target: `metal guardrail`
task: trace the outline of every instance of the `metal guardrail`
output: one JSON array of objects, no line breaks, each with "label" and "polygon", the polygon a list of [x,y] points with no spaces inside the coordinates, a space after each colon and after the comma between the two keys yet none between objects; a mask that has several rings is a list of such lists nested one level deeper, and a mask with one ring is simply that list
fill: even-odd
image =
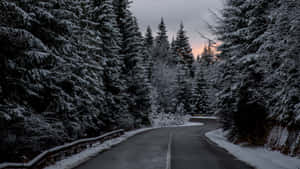
[{"label": "metal guardrail", "polygon": [[40,169],[51,164],[53,164],[57,161],[61,160],[65,157],[78,153],[95,143],[98,142],[102,143],[103,142],[110,139],[115,138],[119,136],[124,134],[124,130],[120,129],[112,132],[107,133],[98,137],[85,139],[78,140],[64,145],[55,147],[51,149],[45,151],[27,163],[4,163],[0,164],[0,169]]}]

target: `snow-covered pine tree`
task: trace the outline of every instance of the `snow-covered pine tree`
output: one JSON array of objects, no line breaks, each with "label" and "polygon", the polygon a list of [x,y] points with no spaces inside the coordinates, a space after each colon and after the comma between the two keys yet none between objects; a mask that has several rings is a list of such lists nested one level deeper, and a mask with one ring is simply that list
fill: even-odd
[{"label": "snow-covered pine tree", "polygon": [[243,56],[245,51],[240,49],[245,49],[246,38],[247,37],[246,32],[246,31],[248,24],[249,19],[246,15],[248,9],[246,3],[247,5],[248,1],[240,0],[228,0],[225,7],[222,11],[222,16],[223,16],[222,20],[218,20],[219,23],[216,27],[216,31],[218,38],[218,40],[222,41],[222,44],[217,49],[221,52],[219,56],[220,58],[225,59],[237,57],[241,57]]},{"label": "snow-covered pine tree", "polygon": [[165,48],[169,49],[169,42],[167,33],[167,29],[163,18],[161,18],[161,21],[159,25],[158,26],[158,30],[157,35],[155,39],[155,43],[157,47]]},{"label": "snow-covered pine tree", "polygon": [[270,19],[267,31],[255,41],[261,42],[259,52],[264,57],[261,60],[261,67],[263,67],[266,72],[264,78],[266,95],[268,96],[268,108],[269,116],[274,120],[283,125],[293,127],[299,126],[300,122],[300,89],[299,85],[300,77],[300,56],[299,58],[300,48],[299,44],[300,36],[300,5],[299,1],[286,0],[288,1],[279,0],[275,3],[269,1],[270,10],[268,16]]},{"label": "snow-covered pine tree", "polygon": [[181,58],[183,62],[189,70],[189,75],[187,76],[193,77],[195,72],[193,69],[194,58],[192,53],[192,49],[189,43],[189,39],[186,34],[186,31],[184,30],[184,26],[182,22],[180,25],[180,28],[177,34],[175,45],[176,44],[175,50],[176,48],[177,56],[178,54]]},{"label": "snow-covered pine tree", "polygon": [[169,53],[170,45],[168,40],[167,29],[163,18],[161,18],[161,21],[159,25],[158,26],[158,30],[156,38],[155,36],[155,41],[153,50],[152,54],[155,60],[162,62],[168,63],[169,61]]},{"label": "snow-covered pine tree", "polygon": [[154,38],[152,34],[152,30],[150,26],[148,26],[146,30],[144,43],[146,48],[149,50],[151,50],[153,48],[154,44]]},{"label": "snow-covered pine tree", "polygon": [[[152,88],[151,84],[152,72],[152,60],[151,56],[147,53],[145,48],[143,48],[143,44],[141,44],[141,54],[145,56],[141,58],[144,60],[140,60],[137,64],[134,69],[135,73],[134,82],[135,80],[135,85],[133,86],[136,90],[135,95],[136,93],[135,104],[137,111],[138,119],[137,117],[139,123],[135,123],[136,127],[140,127],[141,125],[145,126],[150,124],[149,117],[149,115],[153,112],[151,104],[155,103],[151,97]],[[143,43],[142,38],[143,40],[141,33],[139,37],[138,35],[138,40]],[[137,23],[135,23],[138,32],[138,27]]]},{"label": "snow-covered pine tree", "polygon": [[192,92],[192,99],[191,103],[193,107],[193,109],[192,113],[197,114],[210,114],[208,99],[207,90],[208,87],[202,71],[198,71],[198,72],[196,75],[194,84]]},{"label": "snow-covered pine tree", "polygon": [[129,9],[130,2],[127,0],[114,0],[114,8],[117,16],[117,20],[121,35],[120,34],[121,39],[120,43],[121,45],[121,52],[124,62],[122,73],[126,83],[126,101],[128,105],[128,111],[133,118],[134,122],[131,127],[138,127],[142,125],[149,125],[149,121],[148,116],[151,110],[151,101],[150,96],[151,92],[150,87],[150,82],[147,76],[147,72],[145,70],[145,61],[147,57],[148,57],[144,47],[144,40],[140,31],[136,20]]},{"label": "snow-covered pine tree", "polygon": [[59,9],[54,10],[54,16],[61,19],[68,20],[71,26],[72,34],[69,41],[72,43],[72,58],[78,58],[76,62],[72,60],[75,64],[71,71],[73,75],[72,79],[75,80],[74,94],[73,96],[76,108],[74,109],[72,118],[76,121],[76,125],[81,127],[73,127],[76,129],[76,133],[72,132],[74,139],[82,137],[81,133],[85,133],[83,136],[94,136],[98,135],[99,131],[104,129],[109,131],[109,128],[103,123],[108,116],[102,115],[107,113],[105,110],[105,97],[103,79],[103,68],[105,64],[104,53],[102,48],[103,44],[100,33],[96,28],[100,24],[92,21],[92,17],[89,12],[93,8],[93,4],[90,1],[80,0],[75,1],[71,0],[65,0],[59,4]]},{"label": "snow-covered pine tree", "polygon": [[[128,89],[120,76],[121,69],[124,59],[122,52],[127,53],[134,59],[130,60],[146,60],[144,49],[139,47],[142,43],[142,37],[132,16],[128,17],[129,25],[135,25],[127,29],[126,24],[123,30],[132,32],[129,37],[124,38],[120,32],[119,26],[111,0],[57,0],[53,1],[37,0],[22,1],[16,0],[2,0],[0,4],[0,40],[1,44],[0,59],[0,137],[0,151],[5,153],[0,154],[0,162],[19,160],[18,157],[24,156],[29,159],[44,150],[63,143],[84,137],[89,137],[97,135],[102,132],[118,127],[134,126],[134,116],[129,114],[127,98],[124,88]],[[138,105],[131,104],[139,113],[136,122],[148,124],[148,115],[151,104],[149,100],[149,84],[143,67],[146,62],[136,62],[132,76],[136,83],[136,91],[132,95]],[[130,48],[119,48],[126,43],[123,39],[131,41]],[[134,49],[135,41],[138,47]]]},{"label": "snow-covered pine tree", "polygon": [[133,101],[129,105],[129,111],[134,115],[135,119],[135,127],[138,127],[142,125],[149,125],[149,115],[151,112],[151,97],[150,99],[151,89],[150,82],[147,76],[147,73],[145,69],[145,57],[147,57],[147,53],[145,52],[145,48],[143,48],[143,39],[141,33],[139,32],[139,28],[137,22],[135,18],[132,19],[133,30],[132,31],[132,36],[127,40],[128,44],[128,49],[132,49],[128,53],[129,59],[129,64],[132,65],[132,69],[127,73],[128,94]]},{"label": "snow-covered pine tree", "polygon": [[[60,144],[69,139],[65,124],[63,120],[71,116],[72,100],[69,94],[73,94],[73,81],[69,79],[60,80],[62,76],[57,76],[61,73],[59,66],[61,62],[66,62],[66,57],[63,57],[64,53],[63,49],[67,43],[65,37],[69,36],[70,32],[68,23],[54,17],[49,11],[53,10],[54,4],[51,2],[39,3],[39,1],[26,2],[22,1],[0,1],[1,15],[1,43],[3,43],[2,55],[6,56],[3,60],[4,85],[0,84],[4,92],[2,103],[4,108],[1,113],[6,119],[3,124],[8,124],[2,133],[5,133],[1,145],[6,145],[0,148],[8,154],[1,156],[1,160],[18,160],[15,153],[17,152],[30,158],[49,146]],[[50,117],[55,117],[56,119]]]},{"label": "snow-covered pine tree", "polygon": [[246,140],[256,144],[260,144],[264,142],[263,138],[266,133],[265,124],[268,110],[266,106],[269,98],[266,94],[266,84],[264,80],[266,64],[262,64],[262,62],[266,58],[257,51],[265,40],[264,34],[270,24],[268,15],[270,11],[269,5],[273,2],[266,0],[248,1],[232,0],[228,0],[223,13],[223,18],[216,28],[218,37],[222,44],[219,48],[221,52],[219,57],[224,60],[220,65],[221,77],[221,84],[223,91],[219,93],[218,100],[218,109],[225,129],[230,129],[231,138],[234,140]]},{"label": "snow-covered pine tree", "polygon": [[[192,91],[193,93],[192,86],[192,81],[189,77],[189,69],[186,64],[178,64],[177,67],[177,72],[176,76],[175,87],[172,88],[176,89],[173,91],[176,92],[175,97],[177,97],[173,99],[173,107],[175,114],[177,110],[179,110],[185,114],[188,114],[193,113],[192,96]],[[176,107],[179,106],[181,107]]]},{"label": "snow-covered pine tree", "polygon": [[143,37],[143,51],[146,52],[142,55],[144,55],[144,65],[146,72],[148,78],[150,83],[152,82],[153,74],[153,66],[154,62],[153,57],[154,37],[153,37],[151,28],[152,27],[148,26],[145,35],[145,37]]},{"label": "snow-covered pine tree", "polygon": [[[93,5],[88,1],[82,0],[74,1],[70,0],[48,1],[38,0],[40,1],[0,1],[1,13],[1,43],[7,44],[8,47],[3,46],[4,55],[1,67],[4,76],[4,85],[1,84],[1,114],[1,124],[6,124],[7,128],[1,128],[4,138],[1,143],[1,152],[7,152],[12,154],[1,155],[1,159],[6,161],[17,160],[16,156],[20,157],[24,155],[30,158],[41,151],[56,145],[82,137],[94,136],[110,128],[104,124],[108,116],[104,116],[105,109],[103,87],[103,67],[106,63],[104,57],[103,45],[100,32],[95,28],[101,24],[92,21],[92,17],[88,14]],[[2,90],[10,83],[10,90]],[[11,58],[6,57],[9,51]],[[7,69],[11,69],[8,74]]]},{"label": "snow-covered pine tree", "polygon": [[174,36],[172,39],[169,57],[169,63],[168,63],[169,65],[174,67],[177,68],[177,64],[181,64],[183,63],[183,59],[178,54],[176,46],[176,39],[175,41]]},{"label": "snow-covered pine tree", "polygon": [[118,119],[127,111],[127,106],[124,102],[124,98],[123,93],[125,89],[123,80],[121,80],[121,74],[122,66],[123,62],[120,53],[121,49],[119,45],[120,45],[120,33],[118,27],[117,20],[117,16],[114,11],[113,0],[93,0],[93,8],[90,12],[92,15],[92,20],[97,23],[96,29],[100,32],[100,36],[103,42],[102,46],[105,62],[103,79],[104,87],[106,98],[105,106],[105,111],[107,114],[102,115],[108,117],[105,122],[108,125],[112,128],[118,125],[116,119]]}]

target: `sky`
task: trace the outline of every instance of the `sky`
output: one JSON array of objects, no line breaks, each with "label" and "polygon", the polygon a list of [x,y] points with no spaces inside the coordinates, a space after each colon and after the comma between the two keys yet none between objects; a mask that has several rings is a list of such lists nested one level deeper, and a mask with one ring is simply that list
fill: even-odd
[{"label": "sky", "polygon": [[217,12],[222,8],[224,0],[133,0],[133,3],[131,5],[131,10],[138,19],[139,24],[141,29],[144,34],[147,26],[150,25],[153,31],[154,35],[156,35],[158,25],[160,21],[161,17],[163,17],[167,26],[170,40],[175,37],[177,32],[179,28],[180,23],[183,22],[191,43],[193,50],[194,55],[200,54],[206,42],[198,33],[199,31],[203,34],[208,37],[212,37],[207,27],[206,22],[213,24],[216,18],[211,14],[210,10]]}]

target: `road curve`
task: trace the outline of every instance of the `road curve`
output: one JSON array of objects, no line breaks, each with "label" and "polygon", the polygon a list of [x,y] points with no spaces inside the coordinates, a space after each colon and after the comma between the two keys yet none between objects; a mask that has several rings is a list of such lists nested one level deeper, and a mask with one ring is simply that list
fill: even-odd
[{"label": "road curve", "polygon": [[143,133],[131,138],[117,146],[107,151],[102,153],[78,167],[75,169],[254,169],[236,158],[207,139],[204,135],[207,132],[218,128],[218,123],[214,120],[205,119],[207,120],[198,120],[206,124],[202,126],[183,127],[158,129]]}]

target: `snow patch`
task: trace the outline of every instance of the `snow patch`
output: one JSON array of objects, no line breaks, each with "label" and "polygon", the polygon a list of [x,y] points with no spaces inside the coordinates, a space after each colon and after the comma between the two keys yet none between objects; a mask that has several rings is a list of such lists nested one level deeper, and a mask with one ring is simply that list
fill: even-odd
[{"label": "snow patch", "polygon": [[218,117],[214,116],[193,116],[190,118],[195,119],[218,119]]},{"label": "snow patch", "polygon": [[[202,126],[205,124],[203,123],[198,123],[190,122],[186,122],[185,124],[177,126],[173,126],[176,127],[183,127],[196,126]],[[171,127],[172,127],[172,126],[171,125]]]},{"label": "snow patch", "polygon": [[299,169],[300,167],[300,160],[299,158],[287,156],[279,152],[275,151],[271,151],[265,148],[261,147],[244,147],[240,145],[236,145],[228,141],[225,136],[226,134],[221,130],[223,129],[217,129],[219,130],[212,131],[205,134],[205,136],[209,138],[212,141],[225,149],[232,154],[237,158],[240,160],[245,162],[257,168],[258,169]]}]

